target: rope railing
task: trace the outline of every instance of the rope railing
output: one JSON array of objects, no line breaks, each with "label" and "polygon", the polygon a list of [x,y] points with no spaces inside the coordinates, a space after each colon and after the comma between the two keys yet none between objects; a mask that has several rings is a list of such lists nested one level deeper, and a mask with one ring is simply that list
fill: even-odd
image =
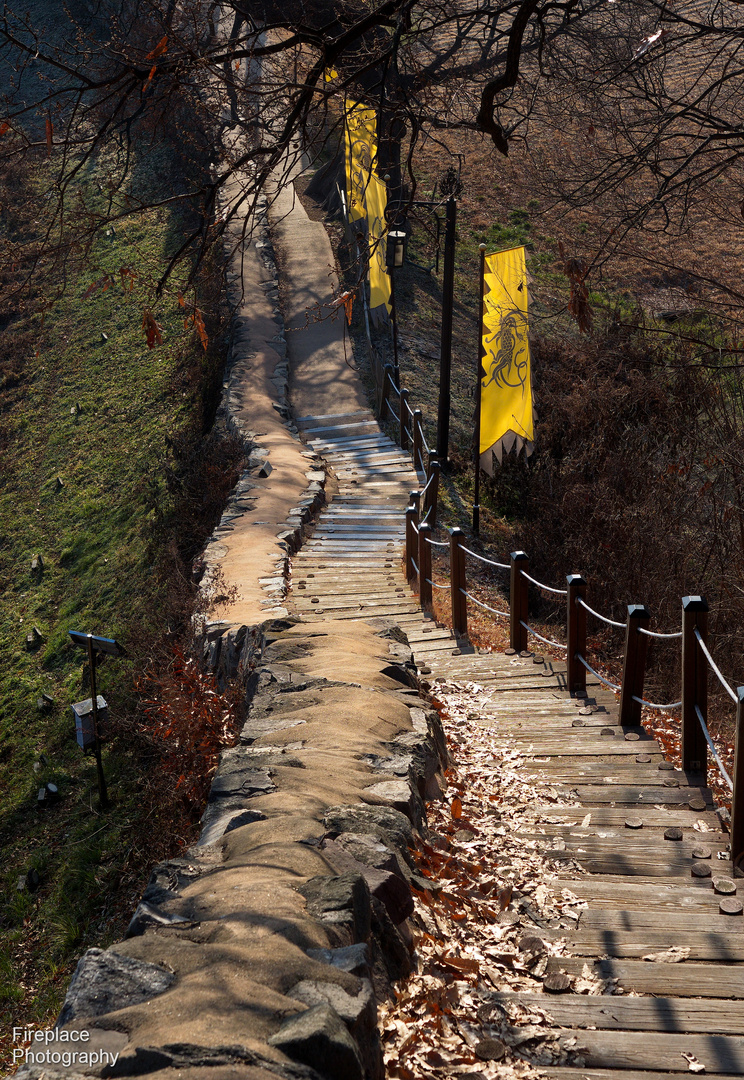
[{"label": "rope railing", "polygon": [[590,672],[605,685],[614,691],[619,691],[621,686],[612,682],[604,677],[591,666],[581,654],[576,654],[575,658]]},{"label": "rope railing", "polygon": [[723,675],[713,659],[705,643],[699,630],[697,627],[694,631],[695,637],[709,665],[719,680],[721,684],[735,703],[738,702],[737,696]]},{"label": "rope railing", "polygon": [[[566,688],[571,695],[586,696],[587,672],[610,690],[620,694],[619,717],[621,728],[640,727],[643,708],[667,714],[680,709],[680,747],[683,770],[706,776],[708,752],[733,794],[731,816],[731,850],[733,860],[744,859],[744,686],[734,692],[714,661],[706,644],[708,605],[702,597],[689,596],[682,599],[682,631],[666,632],[649,630],[650,615],[643,605],[628,604],[626,622],[609,618],[592,608],[586,599],[587,583],[579,574],[567,575],[567,589],[550,586],[529,574],[529,557],[522,551],[512,552],[508,563],[493,560],[465,546],[463,530],[451,528],[449,543],[433,540],[430,533],[436,522],[439,466],[426,441],[420,409],[411,409],[406,387],[397,388],[390,368],[382,387],[392,386],[402,401],[397,415],[384,392],[381,406],[397,422],[401,446],[410,452],[414,466],[427,474],[422,491],[416,493],[407,512],[405,565],[408,579],[418,578],[420,603],[425,610],[433,607],[432,590],[450,591],[452,627],[458,635],[467,635],[468,603],[498,618],[510,620],[510,645],[517,653],[527,651],[530,637],[566,654]],[[707,682],[709,666],[731,698],[737,702],[737,745],[741,745],[738,787],[725,770],[707,727]],[[682,697],[680,701],[664,704],[651,702],[643,696],[648,640],[681,640]],[[587,660],[587,615],[626,633],[621,682],[617,683],[600,674]],[[467,587],[467,556],[492,569],[510,572],[509,611],[498,610],[472,594]],[[529,585],[551,596],[565,597],[566,644],[541,635],[529,622]],[[450,547],[450,585],[432,579],[431,549]]]},{"label": "rope railing", "polygon": [[644,707],[659,711],[672,711],[681,707],[682,705],[682,701],[674,702],[676,703],[664,704],[652,703],[634,694],[631,699]]},{"label": "rope railing", "polygon": [[608,618],[602,615],[587,605],[581,597],[578,597],[576,602],[588,612],[601,621],[608,625],[625,630],[626,628],[626,623],[622,623]]},{"label": "rope railing", "polygon": [[509,618],[509,613],[499,611],[488,605],[484,602],[478,599],[462,588],[461,593],[467,598],[482,608],[487,610],[500,617]]},{"label": "rope railing", "polygon": [[487,558],[467,548],[463,545],[461,545],[461,550],[470,555],[481,562],[499,569],[509,570],[510,566]]},{"label": "rope railing", "polygon": [[730,791],[734,791],[734,785],[721,759],[716,750],[709,733],[706,722],[698,705],[696,703],[695,711],[707,744],[726,784]]},{"label": "rope railing", "polygon": [[561,589],[549,586],[532,577],[523,570],[520,571],[521,576],[539,588],[550,593],[564,596],[568,594],[566,589]]},{"label": "rope railing", "polygon": [[682,635],[682,631],[670,633],[653,632],[645,628],[639,627],[638,632],[646,636],[657,639],[681,639]]},{"label": "rope railing", "polygon": [[567,645],[554,641],[543,636],[526,623],[520,620],[520,623],[528,633],[546,644],[563,650],[567,650]]}]

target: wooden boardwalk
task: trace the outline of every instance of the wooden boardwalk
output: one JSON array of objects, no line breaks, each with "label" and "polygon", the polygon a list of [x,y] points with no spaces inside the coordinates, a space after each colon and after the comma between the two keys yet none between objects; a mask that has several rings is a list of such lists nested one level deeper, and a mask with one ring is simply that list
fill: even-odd
[{"label": "wooden boardwalk", "polygon": [[371,416],[352,417],[307,418],[300,424],[313,448],[324,454],[338,478],[338,493],[322,515],[312,538],[294,558],[291,604],[305,619],[392,617],[405,629],[418,666],[432,669],[426,677],[475,682],[488,688],[491,699],[478,720],[524,752],[525,768],[539,790],[552,789],[565,805],[535,801],[523,821],[524,838],[542,840],[552,859],[565,864],[565,873],[551,888],[566,888],[588,904],[578,920],[536,919],[535,934],[566,939],[569,955],[550,957],[547,973],[586,974],[613,981],[618,993],[593,996],[568,992],[518,995],[523,1004],[535,1004],[552,1016],[573,1056],[574,1065],[541,1068],[541,1074],[559,1080],[648,1078],[703,1069],[708,1077],[744,1074],[744,916],[724,913],[728,907],[740,910],[727,849],[728,839],[700,777],[675,770],[645,731],[620,727],[615,697],[591,677],[585,698],[566,693],[564,665],[540,658],[487,654],[459,645],[452,634],[424,616],[401,574],[404,535],[403,514],[410,490],[421,485],[406,455],[381,433]]}]

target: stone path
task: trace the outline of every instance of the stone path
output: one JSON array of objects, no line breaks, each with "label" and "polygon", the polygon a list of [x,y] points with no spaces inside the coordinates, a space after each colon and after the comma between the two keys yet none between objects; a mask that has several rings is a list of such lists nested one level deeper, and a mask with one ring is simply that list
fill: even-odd
[{"label": "stone path", "polygon": [[[701,777],[676,771],[644,729],[620,727],[615,697],[592,678],[584,698],[565,691],[565,666],[538,656],[522,657],[486,653],[462,643],[423,615],[401,572],[408,491],[421,486],[407,455],[382,434],[368,411],[343,415],[308,416],[296,421],[309,445],[326,460],[338,481],[338,492],[322,514],[312,536],[293,560],[289,606],[306,620],[387,618],[395,620],[406,632],[418,666],[430,680],[472,681],[490,690],[491,701],[478,720],[521,751],[538,794],[523,826],[525,840],[540,839],[548,856],[565,867],[550,889],[568,889],[587,904],[577,923],[534,916],[524,931],[545,941],[565,938],[568,955],[548,957],[542,993],[519,995],[523,1005],[537,1005],[551,1015],[569,1054],[569,1064],[540,1070],[556,1080],[604,1080],[621,1075],[642,1080],[664,1074],[702,1070],[713,1076],[744,1073],[744,918],[723,912],[741,910],[721,822]],[[579,978],[615,991],[594,996],[574,992]],[[500,994],[505,1006],[514,995]]]}]

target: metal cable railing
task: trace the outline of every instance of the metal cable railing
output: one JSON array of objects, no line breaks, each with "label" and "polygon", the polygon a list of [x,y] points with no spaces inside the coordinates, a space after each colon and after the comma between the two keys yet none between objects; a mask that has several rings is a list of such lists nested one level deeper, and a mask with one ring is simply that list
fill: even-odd
[{"label": "metal cable railing", "polygon": [[509,570],[510,566],[507,564],[503,564],[487,558],[474,552],[463,545],[460,545],[461,549],[462,550],[473,557],[482,562],[500,569]]},{"label": "metal cable railing", "polygon": [[439,584],[428,578],[425,578],[426,582],[433,587],[441,590],[445,590],[449,589],[449,585]]},{"label": "metal cable railing", "polygon": [[699,645],[709,664],[722,685],[734,702],[738,704],[738,699],[736,694],[720,671],[712,657],[706,645],[698,628],[695,628],[694,633]]},{"label": "metal cable railing", "polygon": [[695,709],[696,714],[708,746],[728,788],[733,792],[733,783],[725,767],[718,754],[710,736],[705,720],[697,703]]},{"label": "metal cable railing", "polygon": [[430,456],[431,452],[426,440],[422,425],[419,420],[417,424],[421,440],[422,446],[426,453]]},{"label": "metal cable railing", "polygon": [[520,619],[520,624],[530,634],[546,644],[561,649],[567,649],[567,645],[548,639],[540,634],[525,622]]},{"label": "metal cable railing", "polygon": [[395,381],[390,372],[388,372],[387,375],[390,384],[395,392],[400,396],[401,392],[399,387],[396,385]]},{"label": "metal cable railing", "polygon": [[388,408],[392,416],[398,424],[399,422],[400,424],[400,418],[399,416],[388,402]]},{"label": "metal cable railing", "polygon": [[564,596],[568,594],[566,589],[560,589],[548,586],[532,577],[523,570],[519,570],[520,574],[527,580],[539,588],[551,593]]},{"label": "metal cable railing", "polygon": [[639,626],[637,629],[639,633],[652,638],[661,639],[674,639],[682,637],[682,632],[667,633],[655,632],[651,631]]},{"label": "metal cable railing", "polygon": [[509,613],[499,611],[491,607],[473,596],[464,589],[460,588],[460,592],[470,600],[479,606],[487,610],[500,617],[509,618]]},{"label": "metal cable railing", "polygon": [[662,704],[652,703],[636,695],[632,695],[632,700],[648,708],[661,711],[671,711],[681,707],[683,701],[669,704]]},{"label": "metal cable railing", "polygon": [[576,657],[582,665],[605,685],[614,691],[618,691],[621,689],[620,685],[612,683],[601,675],[586,661],[584,657],[577,653]]},{"label": "metal cable railing", "polygon": [[430,539],[427,535],[426,540],[431,546],[441,548],[447,548],[450,546],[445,542],[440,542]]},{"label": "metal cable railing", "polygon": [[414,438],[413,437],[412,431],[404,424],[404,429],[406,436],[410,439]]},{"label": "metal cable railing", "polygon": [[415,570],[417,575],[419,574],[419,569],[417,564],[413,558],[412,556],[410,560]]},{"label": "metal cable railing", "polygon": [[576,598],[576,603],[581,606],[591,614],[601,621],[609,625],[622,629],[626,629],[626,624],[607,618],[588,606],[581,596]]},{"label": "metal cable railing", "polygon": [[[405,400],[405,405],[408,413],[411,418],[412,420],[414,416],[414,411],[410,406],[408,400]],[[412,437],[412,432],[408,432],[410,433]]]}]

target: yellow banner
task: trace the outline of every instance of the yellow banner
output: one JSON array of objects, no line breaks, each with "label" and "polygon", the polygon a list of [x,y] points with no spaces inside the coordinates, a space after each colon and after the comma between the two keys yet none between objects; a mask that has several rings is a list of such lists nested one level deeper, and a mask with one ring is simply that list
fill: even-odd
[{"label": "yellow banner", "polygon": [[487,256],[485,260],[483,323],[482,325],[483,375],[481,379],[480,442],[481,467],[492,475],[492,458],[494,453],[500,463],[503,451],[509,452],[516,443],[517,452],[524,447],[527,453],[531,453],[534,436],[534,423],[528,331],[528,298],[525,249],[521,247]]},{"label": "yellow banner", "polygon": [[345,153],[346,160],[347,214],[349,221],[362,221],[366,222],[369,251],[370,312],[374,323],[390,314],[390,281],[386,268],[386,217],[387,192],[385,183],[380,179],[375,170],[377,151],[376,139],[377,117],[376,111],[347,99],[345,110],[346,120]]},{"label": "yellow banner", "polygon": [[385,182],[372,172],[367,190],[366,198],[369,246],[370,309],[375,321],[383,313],[380,309],[384,307],[389,316],[391,310],[390,295],[391,288],[389,276],[386,267],[386,223],[385,214],[387,199],[387,191]]},{"label": "yellow banner", "polygon": [[377,118],[374,110],[347,99],[345,107],[346,124],[345,137],[346,182],[347,196],[347,212],[350,222],[366,217],[366,196],[372,170],[372,164],[377,154],[376,139]]}]

